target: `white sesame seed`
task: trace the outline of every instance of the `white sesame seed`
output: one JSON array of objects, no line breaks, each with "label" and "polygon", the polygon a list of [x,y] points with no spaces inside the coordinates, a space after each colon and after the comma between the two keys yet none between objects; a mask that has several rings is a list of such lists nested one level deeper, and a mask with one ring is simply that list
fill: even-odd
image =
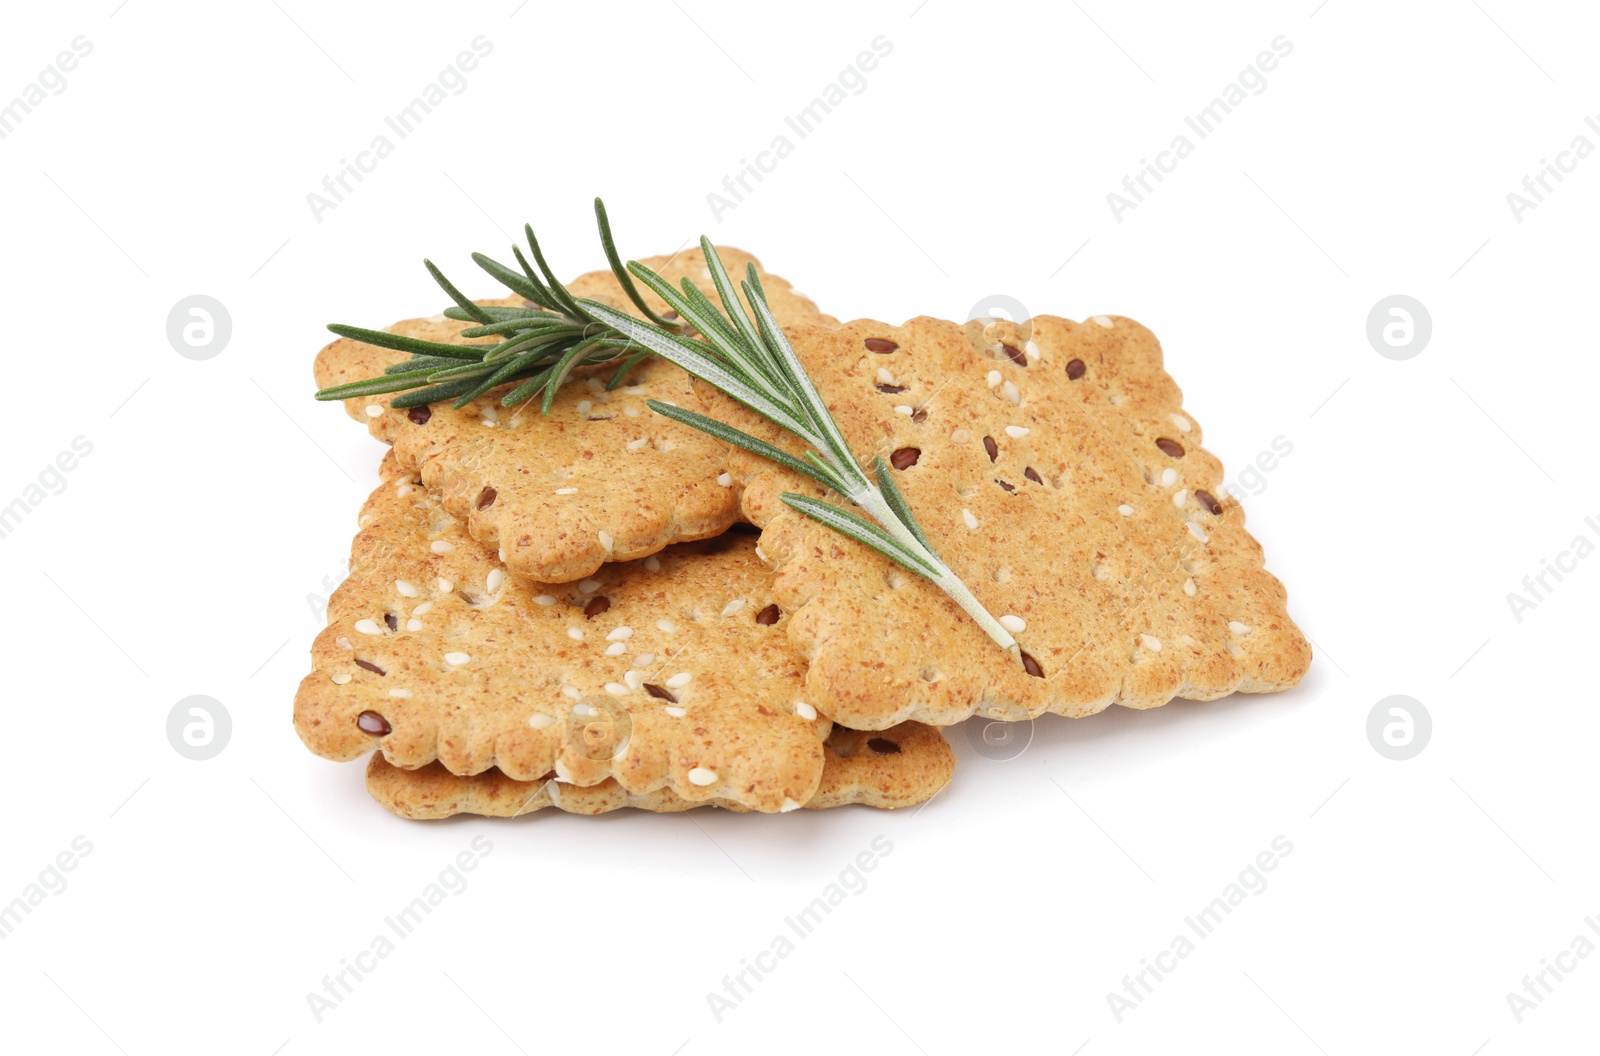
[{"label": "white sesame seed", "polygon": [[447,579],[439,578],[436,583],[438,590],[442,593],[448,593],[452,592],[454,588],[454,584]]},{"label": "white sesame seed", "polygon": [[1173,467],[1167,467],[1162,471],[1161,482],[1162,486],[1167,487],[1172,487],[1177,481],[1178,473]]},{"label": "white sesame seed", "polygon": [[573,714],[586,717],[597,716],[598,712],[597,709],[590,705],[582,703],[578,703],[573,706],[571,710]]},{"label": "white sesame seed", "polygon": [[551,606],[556,604],[557,600],[555,596],[547,594],[543,594],[535,597],[532,601],[541,606]]},{"label": "white sesame seed", "polygon": [[640,409],[631,405],[624,408],[624,412],[625,416],[632,418],[640,417]]},{"label": "white sesame seed", "polygon": [[728,602],[721,611],[721,615],[725,617],[733,615],[740,611],[745,606],[745,600],[739,597]]},{"label": "white sesame seed", "polygon": [[962,428],[958,428],[951,433],[950,438],[952,442],[957,444],[966,443],[970,438],[970,432],[966,429]]},{"label": "white sesame seed", "polygon": [[1188,495],[1187,489],[1180,489],[1172,495],[1172,500],[1175,506],[1181,508],[1185,505]]},{"label": "white sesame seed", "polygon": [[624,641],[630,638],[633,634],[633,630],[631,626],[623,625],[615,628],[606,635],[607,641]]},{"label": "white sesame seed", "polygon": [[410,632],[417,632],[423,630],[423,622],[419,619],[413,617],[407,620],[406,629]]},{"label": "white sesame seed", "polygon": [[396,492],[398,496],[403,497],[409,496],[414,489],[409,483],[403,483],[397,486]]},{"label": "white sesame seed", "polygon": [[1093,321],[1099,325],[1106,328],[1111,328],[1115,326],[1114,322],[1109,316],[1103,315],[1097,315],[1093,317]]},{"label": "white sesame seed", "polygon": [[655,572],[660,570],[661,565],[658,557],[652,555],[644,559],[643,565],[648,571]]},{"label": "white sesame seed", "polygon": [[968,509],[963,508],[962,513],[963,520],[966,526],[972,530],[976,530],[979,524],[978,518]]},{"label": "white sesame seed", "polygon": [[909,405],[902,404],[900,405],[895,405],[894,409],[895,413],[909,417],[914,414],[914,409]]},{"label": "white sesame seed", "polygon": [[406,699],[412,697],[412,690],[404,688],[397,688],[388,690],[388,694],[391,698],[402,699]]},{"label": "white sesame seed", "polygon": [[504,548],[500,548],[497,552],[497,559],[503,563],[506,559],[506,556]]},{"label": "white sesame seed", "polygon": [[642,669],[647,668],[653,665],[655,661],[655,655],[652,653],[642,653],[635,658],[633,662],[633,667]]},{"label": "white sesame seed", "polygon": [[1250,626],[1238,621],[1230,621],[1228,625],[1230,630],[1233,634],[1242,636],[1251,633],[1252,629]]},{"label": "white sesame seed", "polygon": [[1013,381],[1006,381],[1002,387],[1002,396],[1014,405],[1020,405],[1021,399],[1020,391]]},{"label": "white sesame seed", "polygon": [[1140,634],[1140,643],[1147,649],[1153,652],[1161,652],[1162,644],[1158,638],[1148,634]]},{"label": "white sesame seed", "polygon": [[688,771],[688,779],[692,784],[703,787],[714,784],[718,779],[716,772],[707,768],[697,766]]},{"label": "white sesame seed", "polygon": [[608,551],[612,550],[614,543],[614,538],[609,532],[601,531],[598,534],[598,540],[603,548]]},{"label": "white sesame seed", "polygon": [[1042,355],[1037,345],[1032,339],[1025,343],[1024,350],[1025,356],[1030,359],[1039,359]]},{"label": "white sesame seed", "polygon": [[648,438],[642,437],[628,442],[625,446],[628,451],[638,451],[648,444]]},{"label": "white sesame seed", "polygon": [[673,633],[676,629],[676,624],[671,620],[666,618],[656,621],[656,627],[660,630],[666,633]]},{"label": "white sesame seed", "polygon": [[717,476],[716,480],[719,486],[726,488],[731,487],[732,481],[731,475],[726,472],[722,472]]},{"label": "white sesame seed", "polygon": [[446,540],[441,539],[433,541],[430,545],[432,552],[440,554],[452,552],[455,548],[453,544]]},{"label": "white sesame seed", "polygon": [[688,672],[680,672],[670,677],[666,683],[667,688],[672,689],[678,689],[682,688],[690,683],[692,679],[692,673]]},{"label": "white sesame seed", "polygon": [[413,598],[418,597],[420,593],[416,587],[404,580],[395,580],[395,586],[398,592],[404,596]]},{"label": "white sesame seed", "polygon": [[986,376],[986,382],[989,388],[994,388],[1000,385],[1003,379],[1001,373],[997,370],[989,370]]},{"label": "white sesame seed", "polygon": [[459,666],[469,663],[471,658],[469,654],[462,652],[451,652],[445,654],[444,658],[446,662],[454,666]]},{"label": "white sesame seed", "polygon": [[1170,421],[1182,432],[1187,433],[1191,431],[1192,427],[1190,420],[1183,416],[1175,413],[1169,415]]},{"label": "white sesame seed", "polygon": [[1026,628],[1026,621],[1016,615],[1008,614],[1000,617],[998,622],[1008,631],[1014,634],[1023,632]]},{"label": "white sesame seed", "polygon": [[1209,541],[1209,537],[1197,523],[1189,521],[1187,526],[1190,533],[1193,536],[1199,541],[1204,543]]},{"label": "white sesame seed", "polygon": [[630,689],[637,690],[641,688],[646,677],[642,671],[638,670],[629,670],[624,675],[624,682]]},{"label": "white sesame seed", "polygon": [[1185,579],[1183,587],[1185,594],[1189,596],[1195,596],[1197,592],[1197,587],[1193,577]]},{"label": "white sesame seed", "polygon": [[584,632],[581,628],[575,627],[569,627],[567,631],[569,638],[576,640],[582,640],[584,637]]},{"label": "white sesame seed", "polygon": [[1118,510],[1124,517],[1132,516],[1135,511],[1130,505],[1124,504],[1118,506]]},{"label": "white sesame seed", "polygon": [[606,648],[605,655],[614,657],[622,655],[626,650],[626,644],[620,641],[614,643]]},{"label": "white sesame seed", "polygon": [[579,699],[582,695],[577,687],[569,685],[562,688],[562,695],[574,700]]},{"label": "white sesame seed", "polygon": [[755,552],[759,560],[766,562],[768,559],[766,554],[758,544],[755,548]]},{"label": "white sesame seed", "polygon": [[627,686],[619,683],[611,682],[607,682],[604,688],[610,694],[619,696],[626,695],[629,691]]},{"label": "white sesame seed", "polygon": [[331,680],[334,684],[341,685],[348,684],[352,679],[351,675],[344,672],[332,674]]},{"label": "white sesame seed", "polygon": [[559,757],[554,764],[554,771],[556,783],[548,783],[544,786],[548,789],[553,802],[558,801],[559,797],[558,790],[558,783],[571,783],[572,777],[570,769]]},{"label": "white sesame seed", "polygon": [[577,487],[564,487],[562,488],[555,489],[554,494],[557,495],[569,495],[577,493]]},{"label": "white sesame seed", "polygon": [[530,728],[541,729],[551,726],[554,722],[553,718],[546,714],[539,713],[528,716],[527,724]]},{"label": "white sesame seed", "polygon": [[381,405],[368,405],[365,409],[369,418],[376,418],[382,416],[384,409]]},{"label": "white sesame seed", "polygon": [[580,593],[587,594],[593,593],[599,589],[602,584],[598,581],[592,578],[579,581],[578,588]]},{"label": "white sesame seed", "polygon": [[682,707],[668,705],[663,709],[670,717],[679,718],[685,717],[686,713],[686,709]]},{"label": "white sesame seed", "polygon": [[789,797],[785,797],[780,808],[780,813],[786,813],[800,808],[801,804]]},{"label": "white sesame seed", "polygon": [[1014,439],[1020,439],[1026,437],[1032,431],[1027,427],[1012,425],[1005,427],[1005,431],[1008,436]]},{"label": "white sesame seed", "polygon": [[882,384],[893,386],[897,384],[895,377],[886,367],[878,367],[876,373],[877,381]]},{"label": "white sesame seed", "polygon": [[817,713],[815,707],[804,701],[796,701],[794,705],[795,714],[799,717],[808,721],[814,721],[817,717]]},{"label": "white sesame seed", "polygon": [[576,404],[576,409],[579,414],[587,414],[592,408],[592,403],[588,400],[581,400]]},{"label": "white sesame seed", "polygon": [[355,629],[359,632],[364,634],[375,635],[382,633],[376,623],[370,619],[360,619],[354,625]]},{"label": "white sesame seed", "polygon": [[486,578],[486,588],[488,592],[492,594],[498,592],[503,584],[505,579],[505,574],[502,569],[496,568],[490,571]]}]

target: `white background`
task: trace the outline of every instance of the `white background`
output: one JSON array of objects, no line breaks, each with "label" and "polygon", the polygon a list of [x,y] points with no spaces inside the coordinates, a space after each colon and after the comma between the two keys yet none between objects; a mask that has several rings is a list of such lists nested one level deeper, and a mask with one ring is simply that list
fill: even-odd
[{"label": "white background", "polygon": [[[1585,5],[1461,0],[1204,4],[741,4],[707,0],[630,4],[196,2],[11,5],[0,38],[0,100],[11,98],[80,34],[94,49],[0,144],[8,349],[0,505],[18,497],[78,435],[94,449],[1,543],[9,742],[0,903],[19,896],[80,835],[93,849],[0,944],[0,1030],[15,1051],[300,1053],[366,1051],[732,1053],[787,1051],[1154,1053],[1170,1051],[1544,1053],[1594,1048],[1600,955],[1586,959],[1519,1023],[1506,1000],[1596,916],[1594,644],[1600,560],[1589,558],[1517,622],[1506,596],[1597,521],[1594,303],[1600,160],[1587,159],[1519,223],[1505,197],[1600,115],[1595,13]],[[698,233],[749,249],[838,317],[957,316],[995,292],[1057,315],[1121,312],[1152,326],[1230,478],[1281,436],[1293,446],[1245,506],[1318,656],[1305,683],[1290,693],[1038,723],[1019,758],[985,759],[956,728],[957,780],[920,813],[564,817],[406,824],[368,801],[359,768],[312,758],[289,725],[325,578],[338,576],[382,450],[336,406],[313,403],[310,363],[331,320],[376,326],[443,307],[418,262],[428,254],[479,297],[468,252],[501,253],[527,219],[566,275],[602,266],[588,203],[605,196],[626,255],[670,252]],[[480,834],[494,848],[455,894],[319,1023],[306,998]],[[706,1000],[880,834],[894,847],[856,893],[719,1024]],[[1294,51],[1138,208],[1115,219],[1105,199],[1281,34]],[[306,198],[481,33],[494,52],[336,208],[314,219]],[[715,219],[706,198],[881,34],[893,53],[737,207]],[[1253,895],[1119,1023],[1107,1000],[1280,834],[1294,847]],[[1433,339],[1413,360],[1381,358],[1364,334],[1369,309],[1396,292],[1427,305]],[[213,360],[182,359],[165,337],[168,310],[193,293],[225,304],[233,337]],[[1391,762],[1368,744],[1367,713],[1391,693],[1422,701],[1434,734],[1416,758]],[[168,745],[166,715],[191,693],[217,698],[233,720],[225,751],[196,763]]]}]

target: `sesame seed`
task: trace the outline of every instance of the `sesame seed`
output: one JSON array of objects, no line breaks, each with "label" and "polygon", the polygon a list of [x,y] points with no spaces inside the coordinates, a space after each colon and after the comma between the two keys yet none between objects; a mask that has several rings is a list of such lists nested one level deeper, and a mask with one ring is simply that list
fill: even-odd
[{"label": "sesame seed", "polygon": [[440,554],[452,552],[455,548],[453,544],[446,540],[441,539],[433,541],[430,545],[432,552]]},{"label": "sesame seed", "polygon": [[556,489],[555,488],[554,495],[568,495],[575,494],[579,490],[575,487],[565,487]]},{"label": "sesame seed", "polygon": [[499,591],[505,579],[505,572],[501,569],[497,568],[491,570],[486,577],[486,588],[489,593],[495,593]]},{"label": "sesame seed", "polygon": [[562,688],[562,695],[574,700],[580,699],[581,694],[577,687],[569,685]]},{"label": "sesame seed", "polygon": [[817,717],[816,709],[810,703],[803,701],[796,701],[794,705],[795,714],[799,717],[808,721],[814,721]]},{"label": "sesame seed", "polygon": [[380,417],[384,412],[384,408],[380,405],[368,405],[365,409],[368,416],[372,418]]},{"label": "sesame seed", "polygon": [[628,451],[638,451],[648,444],[648,438],[641,437],[628,442],[625,446]]},{"label": "sesame seed", "polygon": [[1129,505],[1123,504],[1118,506],[1118,511],[1125,517],[1133,515],[1134,509]]},{"label": "sesame seed", "polygon": [[1157,652],[1161,651],[1162,645],[1161,641],[1157,638],[1148,634],[1140,634],[1140,643],[1147,649],[1153,652]]},{"label": "sesame seed", "polygon": [[569,627],[567,631],[569,638],[576,640],[582,640],[584,637],[584,632],[581,628],[575,627]]},{"label": "sesame seed", "polygon": [[1114,322],[1109,316],[1103,315],[1097,315],[1093,317],[1093,321],[1099,325],[1106,328],[1111,328],[1115,326]]},{"label": "sesame seed", "polygon": [[1253,630],[1249,625],[1236,621],[1230,621],[1228,625],[1231,632],[1236,635],[1247,635]]},{"label": "sesame seed", "polygon": [[1188,495],[1187,489],[1180,489],[1171,497],[1174,505],[1180,508],[1186,503]]},{"label": "sesame seed", "polygon": [[629,670],[624,675],[624,681],[630,690],[637,690],[641,688],[646,677],[642,671],[636,670]]},{"label": "sesame seed", "polygon": [[785,797],[780,808],[780,813],[786,813],[800,808],[801,804],[789,797]]},{"label": "sesame seed", "polygon": [[714,784],[718,779],[716,772],[707,768],[697,766],[688,771],[688,779],[692,784],[703,787]]},{"label": "sesame seed", "polygon": [[994,388],[1000,385],[1003,379],[1001,373],[997,370],[989,370],[986,376],[986,382],[989,388]]},{"label": "sesame seed", "polygon": [[587,717],[599,715],[597,709],[590,705],[582,703],[574,704],[571,710],[573,714]]},{"label": "sesame seed", "polygon": [[527,724],[530,728],[539,729],[547,728],[553,724],[554,720],[550,715],[539,713],[528,716]]},{"label": "sesame seed", "polygon": [[1167,467],[1162,471],[1161,484],[1165,487],[1172,487],[1177,481],[1178,475],[1175,469],[1171,467]]},{"label": "sesame seed", "polygon": [[655,572],[660,570],[661,565],[658,557],[652,555],[644,559],[643,565],[648,571]]},{"label": "sesame seed", "polygon": [[966,442],[970,439],[971,433],[966,429],[962,428],[958,428],[951,433],[950,439],[954,443],[960,444]]},{"label": "sesame seed", "polygon": [[532,601],[541,606],[551,606],[555,604],[557,600],[555,596],[547,594],[543,594],[535,597]]},{"label": "sesame seed", "polygon": [[730,616],[735,614],[741,610],[745,604],[744,598],[737,598],[728,602],[721,611],[722,616]]},{"label": "sesame seed", "polygon": [[587,594],[593,593],[599,589],[602,584],[598,581],[594,579],[584,579],[579,582],[578,587],[580,593]]},{"label": "sesame seed", "polygon": [[406,629],[410,632],[417,632],[423,630],[423,622],[419,619],[413,617],[407,620]]},{"label": "sesame seed", "polygon": [[1010,438],[1019,439],[1026,437],[1032,431],[1026,427],[1012,425],[1005,427],[1005,431]]},{"label": "sesame seed", "polygon": [[625,695],[629,692],[628,687],[622,684],[613,682],[607,682],[604,688],[609,694],[620,696]]},{"label": "sesame seed", "polygon": [[667,633],[673,633],[676,629],[676,624],[671,620],[666,618],[656,621],[656,627],[660,630]]},{"label": "sesame seed", "polygon": [[504,548],[500,548],[497,552],[497,557],[499,561],[504,562],[506,559],[505,551]]},{"label": "sesame seed", "polygon": [[395,586],[398,592],[404,596],[413,598],[418,597],[420,593],[416,587],[404,580],[395,580]]},{"label": "sesame seed", "polygon": [[442,593],[449,593],[453,591],[455,585],[450,581],[440,577],[437,581],[437,588]]},{"label": "sesame seed", "polygon": [[766,554],[758,544],[755,548],[755,552],[759,560],[766,562],[768,559]]},{"label": "sesame seed", "polygon": [[876,373],[877,382],[887,385],[893,386],[897,384],[896,380],[891,371],[884,367],[878,367]]},{"label": "sesame seed", "polygon": [[679,718],[685,717],[686,713],[686,708],[675,706],[667,706],[663,709],[670,717]]},{"label": "sesame seed", "polygon": [[592,408],[592,403],[588,400],[581,400],[576,404],[576,409],[579,414],[587,414]]},{"label": "sesame seed", "polygon": [[351,675],[344,672],[332,674],[331,680],[334,684],[341,685],[348,684],[352,679]]},{"label": "sesame seed", "polygon": [[598,540],[603,548],[608,551],[612,550],[614,543],[614,539],[612,535],[604,530],[598,533]]},{"label": "sesame seed", "polygon": [[619,641],[614,643],[606,648],[605,655],[610,656],[620,656],[626,651],[626,647],[625,643]]},{"label": "sesame seed", "polygon": [[625,641],[633,635],[633,629],[629,626],[623,625],[615,628],[607,634],[606,639],[609,641]]},{"label": "sesame seed", "polygon": [[1014,405],[1020,405],[1021,399],[1020,391],[1014,382],[1006,381],[1002,387],[1002,396]]},{"label": "sesame seed", "polygon": [[355,629],[360,633],[372,635],[376,635],[381,633],[380,629],[376,623],[370,619],[360,619],[354,625]]},{"label": "sesame seed", "polygon": [[1197,592],[1197,587],[1193,578],[1186,578],[1183,588],[1186,595],[1191,596],[1195,596]]},{"label": "sesame seed", "polygon": [[636,407],[631,405],[624,408],[624,412],[625,416],[632,418],[640,417],[640,410]]},{"label": "sesame seed", "polygon": [[1028,340],[1024,347],[1024,352],[1028,359],[1039,359],[1041,356],[1041,352],[1037,345],[1033,340]]},{"label": "sesame seed", "polygon": [[642,653],[634,659],[633,666],[640,669],[647,668],[653,665],[655,661],[655,655],[652,653]]},{"label": "sesame seed", "polygon": [[[570,769],[559,757],[555,762],[553,769],[557,783],[571,783],[572,777]],[[558,800],[557,785],[552,783],[545,786],[549,791],[553,801]]]},{"label": "sesame seed", "polygon": [[719,486],[726,488],[731,487],[732,481],[731,475],[726,472],[722,472],[717,476],[716,481]]},{"label": "sesame seed", "polygon": [[406,699],[412,697],[413,693],[410,689],[402,688],[396,688],[388,690],[388,694],[391,698],[402,699]]},{"label": "sesame seed", "polygon": [[1170,421],[1182,432],[1187,433],[1191,431],[1192,427],[1190,420],[1183,416],[1175,413],[1169,415]]},{"label": "sesame seed", "polygon": [[471,658],[470,655],[463,652],[451,652],[445,654],[444,658],[446,662],[454,666],[459,666],[469,663]]},{"label": "sesame seed", "polygon": [[1199,525],[1193,522],[1188,522],[1187,526],[1190,533],[1193,536],[1199,541],[1204,543],[1209,541],[1209,537]]},{"label": "sesame seed", "polygon": [[1000,617],[998,622],[1008,631],[1014,634],[1023,632],[1026,628],[1026,622],[1021,618],[1015,615],[1008,614]]},{"label": "sesame seed", "polygon": [[667,688],[672,689],[679,689],[689,684],[692,679],[692,673],[688,672],[680,672],[670,677],[666,683]]},{"label": "sesame seed", "polygon": [[963,508],[962,513],[963,520],[967,528],[974,530],[978,529],[979,522],[975,515],[968,509]]},{"label": "sesame seed", "polygon": [[895,413],[909,417],[914,414],[914,409],[909,405],[901,404],[894,407]]}]

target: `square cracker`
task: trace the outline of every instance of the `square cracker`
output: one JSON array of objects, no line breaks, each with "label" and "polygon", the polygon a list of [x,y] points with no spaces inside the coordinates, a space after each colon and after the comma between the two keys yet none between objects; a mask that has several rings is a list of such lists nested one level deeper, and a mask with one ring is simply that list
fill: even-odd
[{"label": "square cracker", "polygon": [[690,804],[715,798],[760,811],[788,810],[812,798],[823,771],[828,719],[800,699],[805,667],[786,642],[786,618],[772,601],[770,574],[757,557],[754,534],[734,532],[716,540],[678,545],[642,561],[609,565],[592,580],[552,587],[508,576],[494,554],[475,541],[391,454],[384,463],[384,479],[363,507],[347,578],[329,599],[329,623],[312,645],[313,671],[303,679],[295,700],[295,727],[312,752],[341,761],[378,749],[395,765],[412,769],[437,760],[452,773],[474,775],[496,767],[512,780],[532,780],[553,773],[563,782],[589,787],[610,778],[634,796],[667,789]]},{"label": "square cracker", "polygon": [[[764,527],[762,551],[781,571],[775,590],[797,650],[808,659],[807,698],[846,727],[877,730],[910,718],[945,726],[979,711],[997,718],[1091,714],[1113,704],[1146,709],[1175,698],[1212,699],[1231,692],[1271,692],[1293,686],[1308,668],[1311,648],[1286,611],[1286,591],[1265,568],[1261,548],[1245,529],[1240,503],[1222,492],[1222,464],[1206,450],[1150,330],[1126,318],[1098,316],[1084,323],[1038,315],[1024,324],[962,325],[924,317],[896,326],[870,320],[786,330],[858,459],[883,456],[937,551],[995,617],[1019,617],[1026,626],[1015,634],[1025,659],[1003,651],[941,591],[876,553],[783,506],[781,491],[821,494],[820,487],[766,460],[736,450],[727,461],[749,520]],[[702,411],[798,452],[797,441],[704,385]]]},{"label": "square cracker", "polygon": [[[413,820],[442,818],[462,813],[512,818],[551,806],[575,814],[599,814],[626,807],[658,812],[675,812],[707,804],[744,812],[748,807],[719,799],[691,803],[667,789],[632,795],[612,778],[588,787],[566,785],[549,778],[538,781],[516,781],[497,769],[470,776],[455,775],[436,762],[411,772],[391,765],[381,753],[374,753],[367,768],[366,785],[373,798],[392,813]],[[835,727],[825,744],[825,762],[820,785],[803,808],[818,809],[854,804],[893,809],[925,802],[947,784],[954,769],[954,755],[938,730],[918,723],[905,723],[874,735]]]},{"label": "square cracker", "polygon": [[[374,437],[392,444],[402,467],[420,469],[425,482],[479,542],[502,553],[509,571],[543,582],[571,582],[593,573],[605,562],[642,558],[672,543],[714,537],[739,519],[738,493],[719,478],[724,445],[709,436],[652,413],[645,400],[690,403],[693,378],[671,363],[654,357],[637,367],[618,390],[604,391],[615,366],[596,368],[564,385],[547,416],[536,400],[510,409],[499,406],[506,389],[496,389],[456,411],[448,400],[412,410],[390,408],[388,395],[346,400],[346,413],[367,424]],[[371,377],[407,356],[342,338],[322,348],[315,361],[316,382],[323,387]],[[836,323],[744,251],[725,247],[718,251],[729,271],[742,274],[747,263],[756,265],[777,320],[782,326]],[[684,277],[709,288],[709,274],[700,248],[643,261],[675,285]],[[439,316],[396,323],[390,331],[427,340],[471,345],[458,334],[473,325]],[[636,312],[609,271],[584,274],[569,286],[570,293]],[[651,291],[640,291],[658,313],[667,307]],[[481,303],[521,306],[520,297]]]}]

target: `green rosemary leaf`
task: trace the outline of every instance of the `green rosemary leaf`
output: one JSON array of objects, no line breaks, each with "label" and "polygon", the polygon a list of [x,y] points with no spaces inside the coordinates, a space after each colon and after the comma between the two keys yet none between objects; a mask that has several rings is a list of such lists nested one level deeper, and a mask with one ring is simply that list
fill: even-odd
[{"label": "green rosemary leaf", "polygon": [[402,409],[454,398],[465,391],[469,391],[476,383],[474,379],[468,378],[434,385],[408,392],[391,400],[391,408]]},{"label": "green rosemary leaf", "polygon": [[549,381],[544,390],[541,413],[548,414],[561,385],[566,381],[571,372],[589,350],[588,343],[580,343],[567,350],[552,369]]},{"label": "green rosemary leaf", "polygon": [[656,413],[707,433],[713,437],[761,456],[818,481],[831,489],[835,483],[828,475],[827,466],[819,467],[807,463],[768,443],[716,420],[678,406],[655,400],[647,400],[647,405]]},{"label": "green rosemary leaf", "polygon": [[423,355],[417,355],[410,359],[400,361],[384,368],[384,374],[389,376],[421,372],[425,374],[438,370],[460,365],[463,361],[455,359]]},{"label": "green rosemary leaf", "polygon": [[592,321],[590,317],[559,281],[543,256],[542,251],[530,225],[525,224],[524,231],[531,251],[538,266],[546,281],[545,285],[563,310],[574,317],[586,321]]},{"label": "green rosemary leaf", "polygon": [[547,383],[554,368],[540,371],[529,377],[525,382],[509,392],[501,400],[501,406],[510,407],[534,397]]},{"label": "green rosemary leaf", "polygon": [[330,324],[327,329],[337,335],[381,348],[461,360],[479,360],[492,345],[463,346],[423,340],[402,335],[339,324]]},{"label": "green rosemary leaf", "polygon": [[935,548],[925,535],[915,518],[907,502],[881,456],[876,456],[873,461],[874,474],[879,490],[884,496],[895,516],[913,535],[929,553],[935,553]]},{"label": "green rosemary leaf", "polygon": [[[768,370],[757,352],[728,337],[725,327],[712,322],[702,311],[653,271],[634,261],[628,267],[699,332],[702,339],[722,357],[724,367],[735,375],[747,386],[762,386],[769,400],[784,406],[790,418],[802,418],[797,407],[791,406],[788,393],[777,389]],[[701,345],[697,350],[703,355],[706,350]]]},{"label": "green rosemary leaf", "polygon": [[606,385],[607,391],[615,390],[629,373],[645,360],[655,354],[648,349],[635,352],[623,361]]},{"label": "green rosemary leaf", "polygon": [[429,372],[424,369],[407,374],[387,376],[353,382],[320,390],[314,395],[318,401],[334,401],[407,390],[427,383]]},{"label": "green rosemary leaf", "polygon": [[481,308],[463,295],[454,286],[433,263],[425,258],[424,265],[436,282],[464,312],[480,323],[487,323],[491,321],[489,316]]},{"label": "green rosemary leaf", "polygon": [[594,205],[603,249],[610,267],[627,296],[649,321],[662,328],[673,329],[676,325],[653,311],[644,301],[631,276],[624,268],[616,249],[605,208],[601,199],[596,197]]},{"label": "green rosemary leaf", "polygon": [[[491,305],[479,305],[478,308],[495,322],[503,322],[546,314],[539,310],[523,307]],[[477,322],[477,318],[466,313],[457,306],[446,307],[443,314],[448,318],[459,321]],[[559,318],[558,313],[549,313]]]},{"label": "green rosemary leaf", "polygon": [[[511,290],[529,300],[544,304],[539,298],[543,296],[548,297],[548,291],[531,283],[527,277],[510,269],[484,254],[474,252],[470,258],[484,271]],[[484,319],[486,324],[492,320]]]},{"label": "green rosemary leaf", "polygon": [[784,503],[804,514],[868,546],[916,574],[938,581],[941,577],[940,572],[871,522],[824,501],[792,493],[784,493],[780,497]]},{"label": "green rosemary leaf", "polygon": [[566,328],[579,333],[583,327],[556,313],[531,313],[527,316],[464,329],[459,333],[463,338],[471,338],[506,335],[529,329],[552,328]]},{"label": "green rosemary leaf", "polygon": [[[523,254],[519,245],[513,243],[512,248],[514,258],[524,274],[528,283],[538,292],[539,296],[533,299],[542,309],[560,312],[559,301],[549,290]],[[553,310],[551,305],[558,305]]]},{"label": "green rosemary leaf", "polygon": [[703,254],[725,312],[747,344],[752,347],[760,347],[759,337],[743,305],[739,300],[720,258],[710,240],[703,235],[700,240]]}]

